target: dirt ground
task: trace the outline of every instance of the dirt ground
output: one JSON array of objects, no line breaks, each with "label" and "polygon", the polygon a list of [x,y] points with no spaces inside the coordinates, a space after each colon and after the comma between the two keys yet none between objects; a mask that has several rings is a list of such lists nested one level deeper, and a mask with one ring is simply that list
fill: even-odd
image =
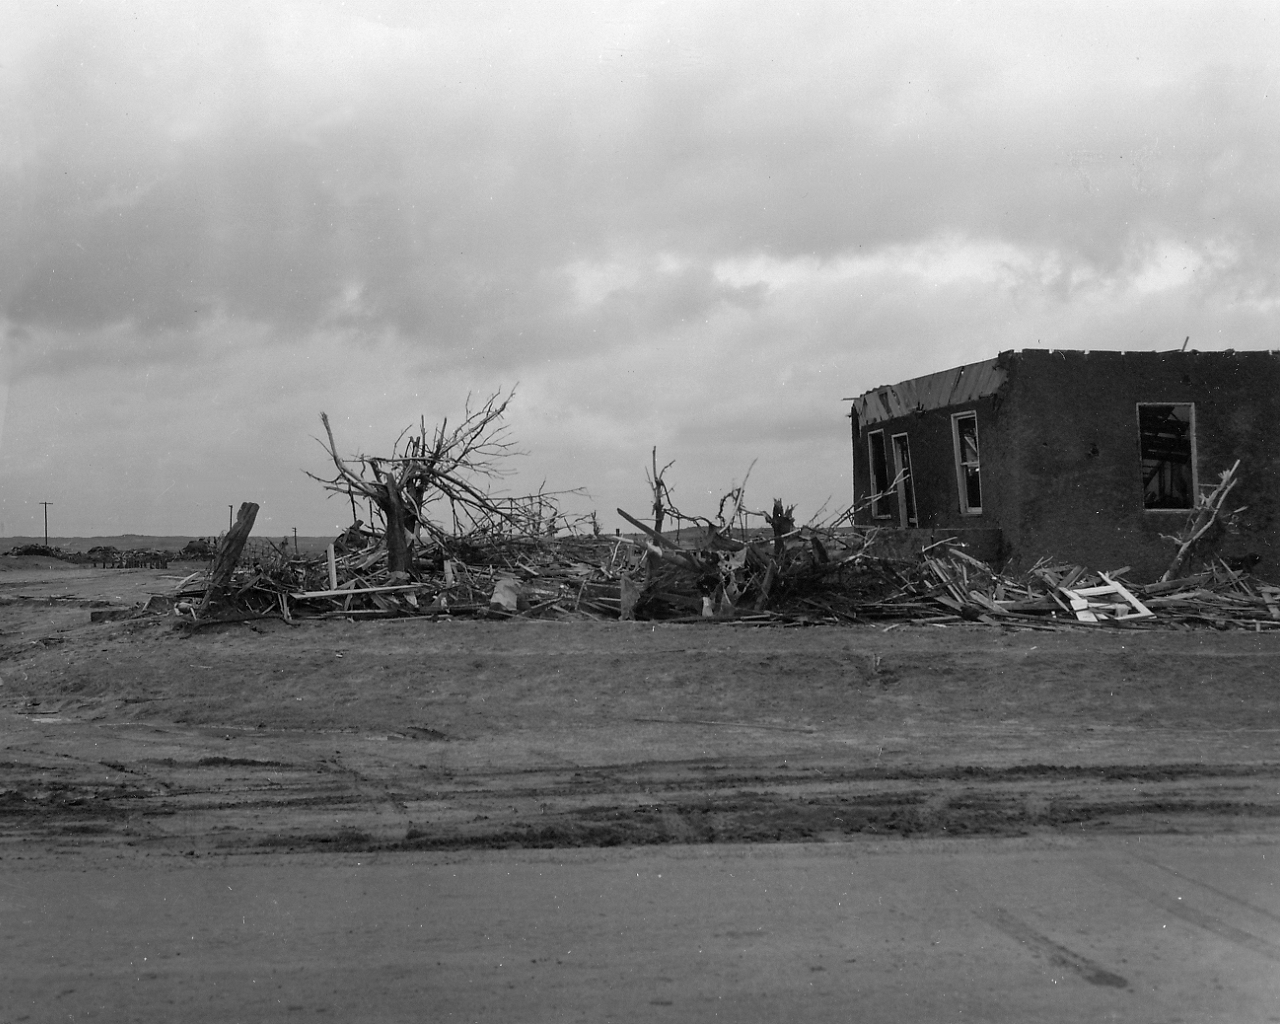
[{"label": "dirt ground", "polygon": [[995,1022],[1002,1024],[1206,1024],[1270,1024],[1280,1018],[1280,896],[1275,881],[1279,843],[1219,837],[1097,835],[1084,838],[866,840],[834,843],[639,846],[602,849],[237,855],[191,858],[119,851],[4,860],[0,883],[0,1022],[88,1021],[201,1024],[332,1021],[355,1024],[618,1022],[868,1024]]},{"label": "dirt ground", "polygon": [[0,863],[0,1020],[703,1020],[1280,1021],[1280,638],[1271,633],[1106,628],[1016,632],[980,625],[804,628],[544,621],[265,621],[185,631],[173,617],[128,615],[197,566],[115,571],[4,556],[0,561]]},{"label": "dirt ground", "polygon": [[1280,638],[1264,633],[1098,629],[1008,632],[982,625],[782,629],[719,625],[520,621],[266,621],[185,632],[169,617],[90,621],[166,590],[185,572],[67,567],[48,562],[0,571],[0,720],[4,721],[0,810],[4,847],[141,846],[196,854],[241,850],[430,849],[833,840],[849,836],[1027,835],[1058,831],[1271,832],[1280,820]]}]

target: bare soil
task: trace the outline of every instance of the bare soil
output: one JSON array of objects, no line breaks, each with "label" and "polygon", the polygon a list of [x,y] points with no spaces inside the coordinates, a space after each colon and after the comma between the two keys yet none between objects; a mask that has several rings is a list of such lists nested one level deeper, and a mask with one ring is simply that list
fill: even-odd
[{"label": "bare soil", "polygon": [[1119,833],[1273,834],[1280,820],[1280,638],[1268,633],[1106,628],[1016,632],[983,625],[779,629],[727,625],[520,621],[255,622],[188,632],[171,617],[116,618],[192,569],[110,570],[0,557],[0,853],[137,848],[187,856],[240,853],[836,841],[857,837],[992,836]]}]

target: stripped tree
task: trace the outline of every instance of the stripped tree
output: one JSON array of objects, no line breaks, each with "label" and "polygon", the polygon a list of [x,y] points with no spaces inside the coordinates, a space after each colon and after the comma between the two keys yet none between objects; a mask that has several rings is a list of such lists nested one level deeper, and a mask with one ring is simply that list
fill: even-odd
[{"label": "stripped tree", "polygon": [[1177,535],[1161,534],[1161,538],[1177,545],[1177,552],[1159,582],[1168,582],[1176,577],[1188,557],[1206,538],[1214,527],[1229,528],[1238,514],[1246,510],[1247,506],[1241,506],[1228,513],[1223,512],[1225,501],[1237,482],[1236,472],[1241,462],[1237,459],[1230,468],[1221,472],[1218,484],[1211,489],[1196,495],[1193,506],[1183,530]]},{"label": "stripped tree", "polygon": [[[424,532],[441,547],[460,535],[498,531],[530,535],[548,532],[548,516],[553,527],[559,515],[556,494],[543,492],[512,498],[493,498],[488,484],[511,471],[502,465],[503,458],[518,454],[502,419],[515,391],[494,393],[476,408],[468,398],[461,423],[451,427],[447,419],[429,431],[422,417],[417,428],[409,427],[398,437],[390,456],[340,456],[327,413],[320,413],[328,442],[322,442],[338,473],[331,479],[306,473],[332,491],[375,506],[383,518],[389,573],[412,574],[414,548]],[[447,525],[428,516],[432,504],[447,506]]]}]

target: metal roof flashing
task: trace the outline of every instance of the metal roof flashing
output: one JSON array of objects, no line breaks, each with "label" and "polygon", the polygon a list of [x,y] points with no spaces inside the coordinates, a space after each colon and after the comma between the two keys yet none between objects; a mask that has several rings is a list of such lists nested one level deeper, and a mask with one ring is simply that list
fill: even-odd
[{"label": "metal roof flashing", "polygon": [[859,423],[867,424],[887,421],[913,413],[940,409],[972,402],[994,394],[1003,386],[1008,377],[1004,359],[997,357],[985,361],[969,364],[871,390],[853,399],[853,407]]}]

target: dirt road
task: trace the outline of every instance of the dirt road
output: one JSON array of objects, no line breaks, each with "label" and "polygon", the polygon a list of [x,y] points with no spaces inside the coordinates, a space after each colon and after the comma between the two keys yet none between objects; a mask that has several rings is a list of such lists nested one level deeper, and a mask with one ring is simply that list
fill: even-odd
[{"label": "dirt road", "polygon": [[69,856],[5,863],[0,899],[1,1020],[146,1022],[413,1021],[948,1022],[1221,1022],[1259,1024],[1280,1019],[1280,894],[1277,843],[1095,837],[1084,841],[969,840],[491,853],[227,857],[197,863],[170,856]]}]

